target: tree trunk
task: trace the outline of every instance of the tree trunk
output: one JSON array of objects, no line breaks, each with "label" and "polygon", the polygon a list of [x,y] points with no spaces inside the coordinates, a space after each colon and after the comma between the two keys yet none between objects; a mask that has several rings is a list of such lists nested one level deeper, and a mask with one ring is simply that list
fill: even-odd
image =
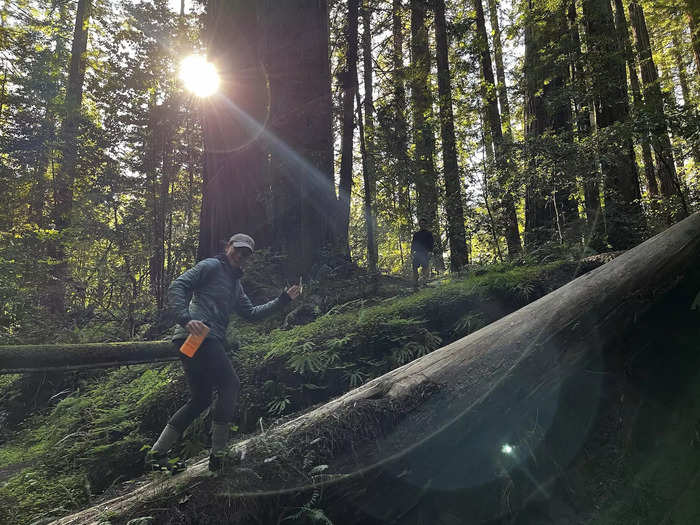
[{"label": "tree trunk", "polygon": [[364,125],[361,131],[362,142],[364,143],[363,166],[364,192],[364,213],[367,232],[367,249],[368,269],[371,275],[377,273],[378,251],[376,232],[376,213],[375,209],[376,193],[376,176],[374,136],[375,132],[373,94],[373,78],[371,18],[372,12],[369,0],[365,0],[362,7],[361,13],[363,24],[362,46],[363,52],[364,102]]},{"label": "tree trunk", "polygon": [[[526,247],[531,248],[553,240],[575,242],[579,239],[577,205],[571,196],[576,190],[575,164],[579,160],[572,157],[573,134],[567,53],[571,44],[568,39],[572,36],[567,23],[568,5],[564,4],[555,9],[541,9],[530,1],[526,21],[525,40],[526,64],[525,68],[526,88],[526,135],[528,147],[527,157],[529,178],[526,190],[526,224],[525,233]],[[551,136],[556,136],[558,140],[552,141]]]},{"label": "tree trunk", "polygon": [[493,141],[497,173],[497,179],[499,187],[497,193],[501,202],[501,214],[508,252],[511,259],[521,253],[521,246],[515,207],[515,200],[513,186],[514,167],[510,159],[509,146],[504,139],[495,90],[495,85],[482,2],[481,0],[473,0],[476,13],[477,37],[479,41],[478,47],[482,76],[482,96],[483,102],[486,107],[486,115],[491,137]]},{"label": "tree trunk", "polygon": [[404,213],[404,217],[399,221],[398,228],[399,240],[409,240],[413,229],[410,193],[411,183],[413,179],[412,168],[408,155],[408,129],[406,111],[405,70],[403,61],[404,51],[403,22],[403,11],[402,0],[392,0],[392,64],[393,68],[392,77],[395,139],[394,141],[398,189],[397,199],[400,213]]},{"label": "tree trunk", "polygon": [[442,246],[438,214],[438,178],[434,163],[435,141],[433,130],[433,121],[432,96],[429,83],[430,61],[428,30],[426,19],[428,7],[428,0],[411,0],[411,73],[409,82],[411,89],[413,108],[414,166],[414,176],[418,196],[417,211],[419,223],[424,222],[427,229],[432,232],[435,240],[434,255],[438,270],[444,269],[444,262],[442,256]]},{"label": "tree trunk", "polygon": [[[89,21],[91,12],[91,0],[78,0],[64,107],[64,117],[61,129],[61,149],[62,157],[59,170],[55,173],[54,188],[54,207],[52,213],[52,220],[60,235],[65,236],[66,230],[70,227],[73,204],[73,185],[77,174],[78,152],[78,139],[85,72]],[[46,306],[51,314],[61,316],[66,312],[66,284],[69,278],[70,269],[66,257],[66,238],[63,237],[49,244],[48,255],[57,262],[52,266],[51,279],[46,291]]]},{"label": "tree trunk", "polygon": [[[518,510],[545,485],[563,474],[562,469],[585,448],[600,401],[604,375],[591,373],[591,361],[614,358],[621,338],[638,327],[637,320],[656,303],[688,285],[696,286],[700,261],[700,215],[694,215],[641,245],[525,307],[468,336],[375,379],[334,400],[230,447],[245,454],[246,466],[257,474],[247,483],[244,468],[226,478],[227,488],[222,494],[220,481],[207,475],[207,459],[201,460],[176,477],[156,480],[133,491],[57,521],[56,525],[91,523],[106,514],[126,521],[127,514],[147,515],[152,506],[163,507],[163,493],[176,505],[186,492],[193,507],[177,507],[193,514],[206,508],[208,516],[231,516],[231,509],[249,509],[258,522],[280,522],[285,508],[299,508],[312,492],[324,491],[323,510],[332,510],[333,523],[357,523],[422,521],[410,513],[421,499],[432,500],[432,515],[459,500],[461,514],[477,524],[505,520],[502,493],[509,493],[509,504]],[[512,463],[497,459],[506,443],[522,447],[522,456]],[[595,401],[579,404],[572,418],[572,405],[563,402],[572,388],[578,401],[586,391]],[[545,433],[554,433],[559,447],[547,447]],[[535,456],[541,445],[548,451],[544,457]],[[221,494],[218,504],[211,497],[212,492]],[[463,473],[470,472],[467,484]]]},{"label": "tree trunk", "polygon": [[457,272],[468,263],[468,257],[460,177],[457,155],[451,92],[451,82],[448,58],[448,44],[445,15],[445,0],[434,0],[435,6],[435,22],[437,57],[437,68],[442,145],[445,187],[445,206],[447,214],[451,271]]},{"label": "tree trunk", "polygon": [[170,341],[132,341],[128,342],[98,343],[0,346],[0,374],[76,370],[81,369],[104,368],[134,364],[177,360],[179,355]]},{"label": "tree trunk", "polygon": [[[568,16],[571,36],[572,63],[571,70],[571,81],[575,95],[574,104],[576,115],[576,124],[577,136],[579,143],[590,140],[592,131],[592,106],[588,78],[586,74],[584,59],[582,54],[579,30],[579,20],[576,8],[576,0],[570,0]],[[604,224],[600,198],[600,179],[597,159],[590,154],[580,160],[582,172],[587,231],[585,238],[587,245],[600,252],[605,249],[604,232]]]},{"label": "tree trunk", "polygon": [[492,33],[496,71],[498,97],[501,113],[501,119],[504,130],[504,134],[508,143],[512,142],[512,133],[510,120],[511,114],[508,96],[505,74],[505,69],[503,60],[502,41],[498,11],[499,4],[500,0],[488,0]]},{"label": "tree trunk", "polygon": [[272,201],[265,203],[273,213],[272,226],[275,249],[287,255],[285,266],[288,279],[298,278],[298,274],[308,274],[324,253],[329,251],[340,232],[345,231],[337,226],[338,204],[336,198],[333,165],[331,85],[329,51],[328,4],[326,0],[264,0],[265,10],[262,20],[265,37],[265,63],[270,85],[270,125],[272,133],[266,136],[265,147],[268,154],[272,189]]},{"label": "tree trunk", "polygon": [[[630,84],[632,91],[634,104],[638,111],[643,108],[644,104],[641,92],[640,84],[637,73],[637,61],[630,42],[628,26],[622,2],[622,0],[614,0],[615,9],[616,25],[624,51],[630,80]],[[652,156],[648,129],[642,130],[641,144],[643,165],[648,192],[652,198],[659,194],[656,176]]]},{"label": "tree trunk", "polygon": [[260,38],[262,33],[258,24],[260,5],[243,0],[213,0],[208,3],[205,25],[206,38],[209,43],[209,59],[217,66],[221,78],[219,92],[203,102],[203,130],[205,151],[198,259],[210,257],[221,251],[224,242],[234,233],[243,232],[253,236],[257,247],[266,247],[271,245],[270,233],[265,230],[265,199],[269,198],[268,190],[263,187],[261,175],[266,156],[261,139],[269,122],[269,90],[266,73],[261,61]]},{"label": "tree trunk", "polygon": [[[616,34],[609,0],[583,0],[583,8],[588,44],[588,56],[596,107],[596,120],[600,131],[628,122],[629,108],[626,85],[625,61]],[[600,149],[600,155],[603,177],[608,244],[614,249],[622,249],[635,245],[642,237],[646,227],[640,203],[640,191],[631,137],[616,134],[602,142]]]},{"label": "tree trunk", "polygon": [[345,68],[341,81],[343,94],[342,109],[342,121],[340,177],[339,183],[340,227],[339,249],[349,259],[348,231],[352,189],[353,183],[353,160],[354,112],[355,95],[358,88],[357,71],[358,47],[358,22],[359,0],[348,0],[348,13],[345,34],[346,41]]},{"label": "tree trunk", "polygon": [[660,183],[661,194],[666,198],[671,209],[668,219],[670,224],[688,215],[686,202],[681,190],[680,182],[676,170],[673,152],[669,136],[664,108],[664,102],[659,82],[658,72],[652,56],[650,42],[643,10],[639,3],[632,1],[629,5],[630,19],[634,28],[638,53],[639,53],[644,90],[645,108],[651,120],[651,138],[656,158],[657,176]]},{"label": "tree trunk", "polygon": [[698,25],[700,18],[700,8],[697,3],[692,0],[686,0],[686,11],[692,47],[696,65],[696,73],[700,78],[700,28]]},{"label": "tree trunk", "polygon": [[[684,107],[691,107],[693,99],[690,88],[686,65],[686,61],[681,50],[681,42],[676,32],[672,32],[672,54],[675,62],[684,103]],[[696,165],[700,165],[700,147],[697,141],[692,141],[691,152]]]}]

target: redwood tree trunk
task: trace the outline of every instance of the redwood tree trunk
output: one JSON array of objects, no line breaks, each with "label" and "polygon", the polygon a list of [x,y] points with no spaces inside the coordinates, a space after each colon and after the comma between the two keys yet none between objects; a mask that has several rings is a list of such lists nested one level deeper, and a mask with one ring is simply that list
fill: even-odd
[{"label": "redwood tree trunk", "polygon": [[203,130],[205,151],[202,200],[198,254],[199,259],[213,256],[222,249],[222,245],[233,233],[244,232],[254,237],[257,247],[270,246],[270,234],[265,229],[265,209],[263,204],[269,196],[261,178],[265,160],[262,138],[269,120],[269,90],[260,52],[259,4],[243,1],[212,0],[207,4],[206,33],[210,59],[216,64],[221,78],[220,92],[203,102]]},{"label": "redwood tree trunk", "polygon": [[512,142],[512,133],[510,120],[511,116],[505,73],[505,69],[503,59],[502,43],[500,25],[498,14],[499,0],[488,0],[494,50],[493,51],[496,69],[496,78],[498,82],[497,90],[501,113],[501,119],[506,139]]},{"label": "redwood tree trunk", "polygon": [[340,218],[339,223],[340,235],[338,248],[345,256],[349,258],[348,234],[351,194],[353,184],[352,175],[353,162],[354,110],[355,96],[358,88],[357,71],[358,49],[358,22],[359,0],[348,0],[348,12],[345,35],[346,40],[345,67],[341,80],[343,92],[341,134],[341,155],[339,189]]},{"label": "redwood tree trunk", "polygon": [[[588,55],[595,101],[598,128],[602,131],[628,121],[629,109],[626,86],[625,61],[616,35],[612,12],[609,0],[583,0],[583,10],[588,40]],[[646,225],[639,200],[640,194],[638,177],[631,138],[616,133],[601,144],[600,154],[604,185],[605,213],[609,245],[614,249],[623,249],[635,245],[642,237]]]},{"label": "redwood tree trunk", "polygon": [[434,163],[435,141],[433,126],[432,96],[429,83],[430,61],[428,30],[426,19],[428,7],[428,0],[411,0],[411,67],[410,82],[413,107],[413,136],[415,148],[414,159],[414,176],[418,196],[417,211],[419,222],[424,221],[428,228],[433,234],[435,241],[434,253],[437,269],[443,269],[442,246],[438,216],[438,178]]},{"label": "redwood tree trunk", "polygon": [[364,211],[367,234],[367,247],[368,269],[371,274],[377,273],[378,251],[376,233],[376,212],[375,208],[376,194],[376,176],[374,135],[375,131],[374,118],[373,89],[373,79],[371,17],[372,13],[369,0],[365,0],[362,9],[363,33],[362,37],[364,93],[364,126],[361,132],[364,145],[363,166],[364,192]]},{"label": "redwood tree trunk", "polygon": [[[637,72],[637,61],[630,42],[628,26],[622,2],[622,0],[614,0],[617,31],[618,31],[625,54],[633,97],[634,105],[639,109],[643,108],[644,103],[641,92],[640,84]],[[648,189],[650,196],[654,197],[658,195],[658,188],[649,139],[649,131],[645,129],[642,132],[641,143],[643,166]]]},{"label": "redwood tree trunk", "polygon": [[412,168],[408,155],[408,129],[406,111],[405,69],[403,60],[404,52],[403,18],[404,10],[401,0],[392,0],[392,64],[393,68],[392,77],[395,139],[394,143],[398,187],[397,194],[399,213],[403,214],[398,226],[399,242],[410,239],[412,228],[413,230],[410,191],[412,181]]},{"label": "redwood tree trunk", "polygon": [[[64,117],[61,129],[61,149],[62,157],[60,167],[55,174],[54,187],[54,205],[52,217],[55,227],[61,235],[71,226],[71,216],[73,204],[73,185],[75,180],[78,160],[78,139],[86,61],[85,55],[87,47],[89,20],[91,12],[91,0],[78,0],[64,107]],[[50,243],[48,251],[49,256],[57,262],[52,267],[52,277],[47,287],[46,305],[50,313],[60,316],[65,313],[66,286],[70,271],[66,257],[65,237]]]},{"label": "redwood tree trunk", "polygon": [[266,139],[265,148],[269,152],[272,200],[268,207],[272,210],[273,248],[287,255],[285,267],[289,280],[308,273],[324,251],[330,250],[336,236],[340,235],[337,220],[337,205],[334,182],[331,90],[329,52],[328,3],[324,0],[264,0],[265,62],[271,89],[270,127],[273,133]]},{"label": "redwood tree trunk", "polygon": [[456,272],[468,263],[468,256],[459,169],[457,155],[451,92],[451,82],[448,55],[448,45],[445,15],[445,0],[434,0],[435,6],[435,21],[440,119],[442,140],[442,146],[445,186],[445,206],[447,214],[450,255],[451,271]]},{"label": "redwood tree trunk", "polygon": [[667,199],[672,211],[668,218],[670,224],[688,215],[687,208],[676,170],[674,157],[667,126],[665,112],[663,106],[664,102],[659,83],[658,71],[652,57],[650,41],[643,10],[639,3],[634,1],[629,4],[630,19],[634,28],[638,54],[639,52],[646,110],[651,119],[651,138],[656,158],[657,175],[660,183],[661,194]]},{"label": "redwood tree trunk", "polygon": [[[576,114],[576,133],[579,142],[590,140],[592,129],[592,107],[589,84],[582,53],[579,31],[579,21],[576,6],[576,0],[570,0],[568,15],[571,38],[572,53],[571,80],[575,96],[574,103]],[[582,171],[587,230],[585,237],[587,245],[598,251],[604,250],[604,224],[600,199],[600,179],[597,160],[594,156],[590,154],[580,160]]]},{"label": "redwood tree trunk", "polygon": [[477,36],[479,41],[478,48],[483,79],[482,86],[482,96],[486,110],[487,121],[494,146],[495,159],[499,186],[497,193],[501,201],[501,210],[502,220],[509,257],[516,257],[521,251],[520,234],[519,234],[515,204],[514,192],[512,188],[514,171],[513,165],[510,160],[506,142],[503,135],[501,120],[497,103],[493,70],[489,49],[482,0],[473,0],[476,13]]}]

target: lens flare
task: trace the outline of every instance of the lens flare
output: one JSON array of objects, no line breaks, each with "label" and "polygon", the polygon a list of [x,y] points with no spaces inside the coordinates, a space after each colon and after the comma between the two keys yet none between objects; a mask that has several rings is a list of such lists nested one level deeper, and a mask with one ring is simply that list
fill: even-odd
[{"label": "lens flare", "polygon": [[207,61],[206,57],[199,55],[190,55],[182,60],[180,67],[180,72],[179,77],[183,82],[186,88],[197,96],[202,98],[207,97],[215,93],[218,89],[220,80],[214,64]]}]

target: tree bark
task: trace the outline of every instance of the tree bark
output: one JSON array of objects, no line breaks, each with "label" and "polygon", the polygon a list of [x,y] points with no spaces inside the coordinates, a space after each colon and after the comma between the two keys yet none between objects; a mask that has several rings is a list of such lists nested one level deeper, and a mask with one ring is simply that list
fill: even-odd
[{"label": "tree bark", "polygon": [[424,222],[427,229],[432,232],[435,240],[434,256],[437,269],[444,269],[444,262],[442,256],[442,245],[438,214],[438,178],[434,163],[435,141],[433,130],[433,102],[429,82],[431,56],[430,58],[428,28],[426,22],[428,7],[428,0],[411,0],[411,73],[409,83],[411,87],[413,123],[414,157],[414,176],[418,196],[417,211],[419,223]]},{"label": "tree bark", "polygon": [[497,88],[501,114],[501,119],[504,130],[504,134],[508,142],[512,142],[511,117],[510,105],[509,103],[503,58],[502,41],[498,11],[500,0],[488,0],[493,42],[496,71],[496,78],[498,82]]},{"label": "tree bark", "polygon": [[359,0],[349,0],[345,34],[346,42],[345,69],[342,75],[341,83],[343,92],[341,134],[341,155],[339,189],[340,221],[339,225],[340,231],[339,248],[345,257],[349,258],[348,234],[351,197],[353,183],[352,176],[353,162],[354,112],[355,95],[358,88],[357,70],[358,50],[358,24]]},{"label": "tree bark", "polygon": [[698,25],[700,18],[700,8],[697,3],[690,0],[686,0],[686,11],[690,33],[691,43],[696,65],[696,74],[700,77],[700,28]]},{"label": "tree bark", "polygon": [[408,155],[408,127],[406,113],[405,69],[403,60],[404,52],[403,17],[404,9],[401,0],[392,0],[392,78],[395,138],[394,142],[398,188],[397,196],[399,212],[404,214],[398,225],[399,242],[410,239],[413,226],[410,193],[411,184],[413,179],[411,165]]},{"label": "tree bark", "polygon": [[[298,495],[324,489],[324,509],[328,509],[328,491],[337,490],[336,513],[344,523],[365,523],[375,515],[380,522],[400,522],[422,497],[443,497],[449,490],[461,502],[460,510],[475,523],[493,522],[505,516],[501,496],[521,469],[532,477],[511,494],[510,503],[518,508],[546,484],[562,474],[562,466],[570,463],[589,438],[604,378],[589,373],[590,360],[614,357],[620,338],[634,329],[638,318],[654,304],[685,285],[697,285],[697,269],[700,263],[700,215],[695,214],[600,268],[573,281],[546,296],[468,336],[371,381],[337,399],[231,447],[245,453],[246,463],[257,475],[249,485],[243,478],[244,468],[226,479],[228,485],[218,504],[223,515],[237,493],[236,509],[255,502],[252,513],[262,522],[274,522]],[[206,458],[175,477],[155,481],[133,491],[57,521],[56,525],[90,523],[106,513],[125,522],[129,511],[147,513],[146,500],[161,508],[163,493],[177,503],[185,490],[196,509],[206,507],[209,515],[217,515],[211,496],[218,481],[207,477]],[[520,461],[509,465],[509,475],[493,475],[492,470],[506,465],[496,460],[504,443],[522,444],[524,457],[534,453],[546,437],[533,434],[533,421],[545,431],[564,433],[557,442],[568,445],[546,457],[547,466],[528,469]],[[560,405],[567,388],[575,387],[578,374],[585,374],[594,402],[573,417],[569,404]],[[313,465],[324,465],[322,476],[305,475],[311,456]],[[556,418],[562,410],[568,414],[558,424]],[[470,472],[469,483],[463,485],[464,472]]]},{"label": "tree bark", "polygon": [[[686,61],[681,50],[681,40],[676,32],[672,32],[672,54],[675,62],[684,103],[684,107],[691,107],[693,99],[691,93],[686,65]],[[691,148],[692,155],[696,165],[700,165],[700,147],[696,141],[693,141]]]},{"label": "tree bark", "polygon": [[452,91],[448,55],[448,44],[445,14],[445,0],[434,0],[435,12],[435,20],[437,68],[442,148],[445,185],[445,206],[447,214],[451,272],[457,272],[468,263],[468,257],[459,167],[457,157],[453,110],[451,92]]},{"label": "tree bark", "polygon": [[498,186],[498,195],[501,202],[501,214],[508,252],[511,258],[516,257],[522,251],[515,207],[515,199],[513,187],[514,169],[509,157],[508,145],[503,135],[501,119],[497,103],[493,70],[488,44],[482,0],[473,0],[476,13],[477,37],[479,41],[478,48],[483,81],[481,91],[483,102],[486,107],[486,115],[494,148]]},{"label": "tree bark", "polygon": [[[55,173],[54,188],[54,205],[52,213],[52,220],[60,235],[64,235],[71,224],[71,217],[73,206],[73,185],[77,174],[78,154],[78,139],[85,72],[89,22],[91,13],[91,0],[78,0],[64,107],[64,117],[61,128],[61,149],[62,157],[59,170]],[[69,278],[70,269],[66,257],[65,237],[49,244],[48,255],[57,262],[52,266],[51,279],[46,291],[46,305],[50,313],[57,316],[65,315],[66,284]]]},{"label": "tree bark", "polygon": [[687,207],[676,170],[674,157],[668,130],[657,68],[653,60],[650,41],[643,10],[639,2],[633,1],[629,5],[630,19],[634,28],[638,53],[639,53],[644,93],[645,109],[651,120],[651,127],[650,131],[652,143],[656,158],[657,176],[660,183],[661,194],[666,198],[671,209],[668,219],[670,224],[688,215]]},{"label": "tree bark", "polygon": [[[528,173],[525,208],[525,246],[531,249],[553,240],[577,242],[578,206],[571,196],[576,190],[575,159],[571,158],[573,134],[567,53],[571,34],[567,23],[568,5],[564,4],[556,8],[542,9],[533,2],[529,2],[526,18],[525,41],[525,55],[526,103],[525,107]],[[557,141],[551,141],[552,134],[557,137]]]},{"label": "tree bark", "polygon": [[364,124],[361,134],[364,143],[363,168],[364,190],[364,211],[367,234],[367,247],[368,269],[371,275],[377,273],[378,251],[376,232],[376,177],[374,136],[375,132],[374,117],[373,83],[372,43],[371,20],[372,11],[369,0],[364,0],[361,12],[363,24],[362,44],[363,54],[364,106]]},{"label": "tree bark", "polygon": [[170,341],[135,341],[131,342],[29,345],[0,346],[0,374],[76,370],[81,369],[104,368],[134,364],[177,360],[179,355]]},{"label": "tree bark", "polygon": [[299,274],[308,274],[324,253],[328,253],[343,230],[338,225],[338,203],[336,197],[333,164],[331,81],[329,50],[328,4],[326,0],[265,0],[262,21],[265,37],[265,63],[270,85],[270,126],[273,133],[266,135],[265,148],[269,158],[272,193],[271,203],[266,203],[271,209],[273,216],[271,222],[274,249],[287,255],[285,266],[288,279],[298,278]]},{"label": "tree bark", "polygon": [[[622,0],[614,0],[616,25],[624,51],[630,80],[630,86],[632,90],[634,106],[640,111],[644,105],[640,84],[637,72],[637,61],[630,42],[629,31]],[[654,197],[658,195],[658,188],[652,155],[649,137],[649,131],[645,129],[640,140],[645,178],[650,196]]]},{"label": "tree bark", "polygon": [[[579,143],[590,140],[592,132],[592,105],[589,86],[590,82],[586,73],[585,63],[581,49],[581,44],[579,30],[579,20],[576,7],[576,0],[570,0],[568,15],[572,50],[571,82],[574,89],[574,106],[576,113],[576,130]],[[587,245],[598,251],[603,251],[605,246],[604,235],[604,224],[600,198],[600,178],[597,159],[589,154],[581,160],[587,230],[585,237]]]},{"label": "tree bark", "polygon": [[[628,122],[629,107],[626,84],[625,62],[616,33],[609,0],[583,0],[583,9],[587,38],[589,63],[595,100],[598,129],[602,131]],[[632,142],[628,133],[614,134],[601,143],[600,155],[603,178],[605,203],[605,214],[608,244],[614,249],[623,249],[635,245],[642,237],[646,226],[640,203],[640,189]]]},{"label": "tree bark", "polygon": [[260,39],[262,33],[258,24],[260,5],[242,0],[213,0],[207,4],[205,28],[210,60],[216,65],[220,76],[220,91],[203,102],[203,130],[205,151],[198,259],[210,257],[221,251],[224,242],[234,233],[245,232],[255,239],[257,247],[268,247],[271,243],[270,234],[265,229],[265,209],[263,204],[269,196],[261,178],[266,156],[262,140],[269,121],[269,92],[268,81],[261,59]]}]

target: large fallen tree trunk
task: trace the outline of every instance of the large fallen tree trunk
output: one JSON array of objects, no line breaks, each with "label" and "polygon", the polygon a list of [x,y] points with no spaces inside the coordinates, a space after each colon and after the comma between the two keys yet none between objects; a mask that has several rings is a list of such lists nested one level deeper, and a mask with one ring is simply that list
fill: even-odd
[{"label": "large fallen tree trunk", "polygon": [[[680,287],[697,288],[700,263],[700,215],[696,214],[604,265],[523,308],[470,335],[372,381],[320,407],[234,446],[246,452],[245,467],[230,478],[205,479],[205,461],[198,462],[178,477],[145,485],[133,492],[56,521],[63,524],[95,523],[106,514],[112,523],[170,507],[191,516],[207,516],[226,522],[254,516],[257,522],[275,522],[291,508],[303,509],[311,490],[316,505],[320,488],[324,488],[320,506],[332,513],[334,523],[377,523],[416,522],[426,518],[413,514],[418,502],[431,496],[436,515],[445,511],[451,499],[459,499],[462,517],[469,516],[470,523],[484,523],[506,514],[517,499],[520,505],[538,493],[547,494],[548,484],[584,445],[602,400],[604,374],[588,366],[614,356],[615,346],[648,308]],[[545,440],[551,460],[541,457]],[[514,479],[525,480],[522,489]]]},{"label": "large fallen tree trunk", "polygon": [[174,360],[178,360],[178,352],[174,350],[170,341],[134,341],[130,342],[68,344],[26,345],[12,345],[0,346],[0,374],[46,371],[58,371],[119,366],[142,363]]}]

